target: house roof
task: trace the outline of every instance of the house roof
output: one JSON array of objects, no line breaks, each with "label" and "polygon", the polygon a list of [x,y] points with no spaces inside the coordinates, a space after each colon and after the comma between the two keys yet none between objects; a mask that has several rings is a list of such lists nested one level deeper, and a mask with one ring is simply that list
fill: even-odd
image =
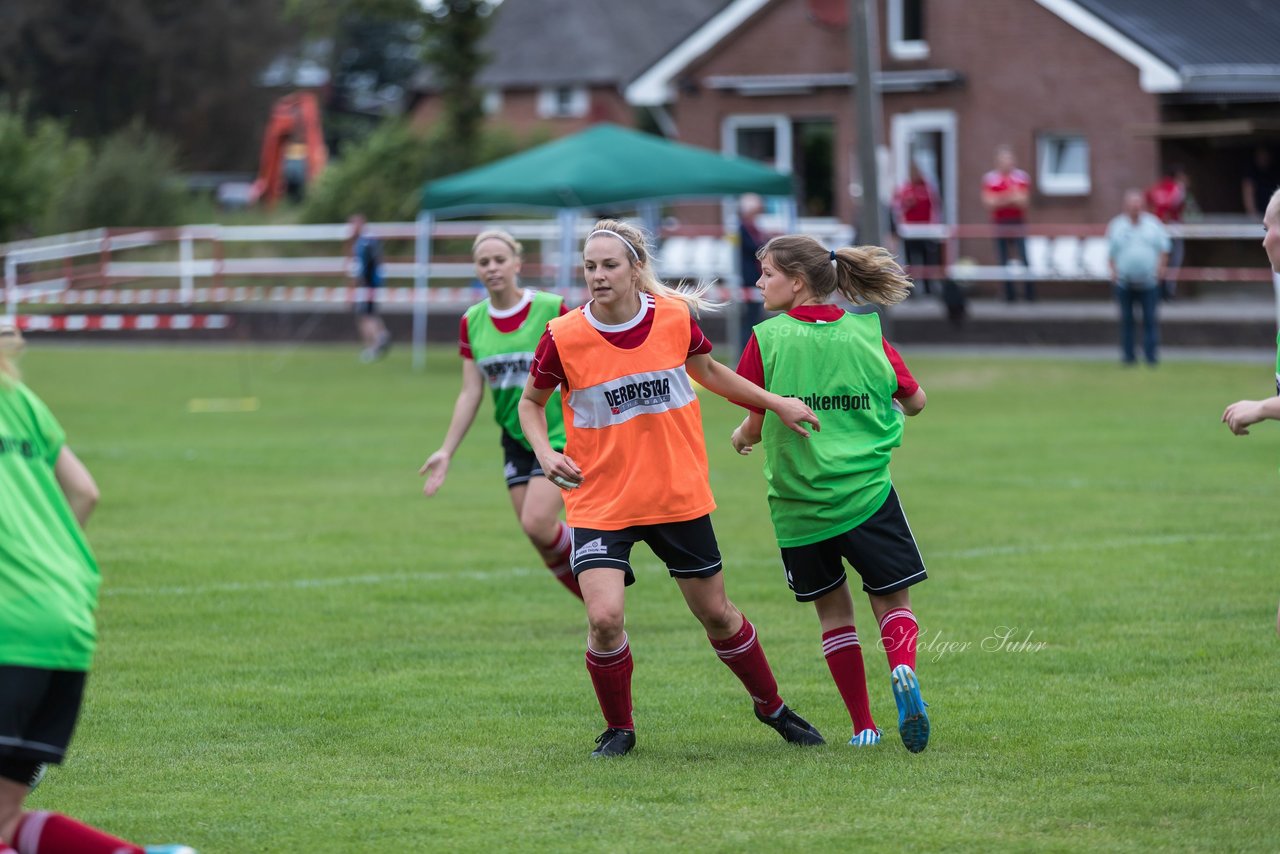
[{"label": "house roof", "polygon": [[1280,4],[1272,0],[1215,0],[1211,5],[1201,0],[1037,0],[1040,4],[1137,65],[1143,72],[1143,88],[1158,92],[1280,93],[1280,55],[1275,47],[1280,41]]},{"label": "house roof", "polygon": [[[730,0],[503,0],[482,45],[492,58],[476,80],[481,88],[531,87],[582,84],[623,86],[663,56],[727,4]],[[433,89],[431,72],[427,69],[414,80],[417,89]]]},{"label": "house roof", "polygon": [[[1274,47],[1280,43],[1280,2],[1276,0],[1156,0],[1034,0],[1085,35],[1094,39],[1139,68],[1142,88],[1153,93],[1183,92],[1280,94],[1280,55]],[[629,101],[641,105],[657,105],[671,100],[671,83],[687,65],[732,33],[771,0],[733,0],[721,3],[696,27],[634,74],[626,93]]]}]

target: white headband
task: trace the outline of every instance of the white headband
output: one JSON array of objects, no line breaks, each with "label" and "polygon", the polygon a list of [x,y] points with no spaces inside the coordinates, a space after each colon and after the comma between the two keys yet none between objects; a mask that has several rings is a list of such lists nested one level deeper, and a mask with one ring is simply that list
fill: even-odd
[{"label": "white headband", "polygon": [[620,234],[614,231],[606,229],[597,229],[589,234],[587,240],[589,240],[598,235],[605,234],[613,236],[622,242],[636,261],[640,260],[636,249],[627,239]]}]

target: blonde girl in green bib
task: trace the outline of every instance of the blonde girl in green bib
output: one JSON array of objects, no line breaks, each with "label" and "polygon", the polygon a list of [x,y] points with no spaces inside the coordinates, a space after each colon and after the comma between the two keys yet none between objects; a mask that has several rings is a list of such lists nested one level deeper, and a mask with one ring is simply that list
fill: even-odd
[{"label": "blonde girl in green bib", "polygon": [[24,809],[26,798],[48,764],[62,763],[75,729],[97,640],[95,615],[100,581],[100,570],[83,530],[100,497],[92,474],[67,445],[64,430],[46,404],[21,381],[16,361],[24,342],[15,324],[0,316],[0,854],[196,854],[183,845],[138,846],[56,812]]},{"label": "blonde girl in green bib", "polygon": [[[462,358],[462,384],[442,446],[428,457],[418,473],[426,476],[423,493],[432,497],[444,483],[452,457],[475,419],[487,386],[491,394],[504,457],[504,474],[512,505],[522,529],[556,579],[581,600],[581,593],[570,567],[572,532],[559,518],[564,507],[560,489],[545,477],[520,425],[517,408],[539,340],[548,322],[566,312],[562,297],[525,288],[519,285],[522,245],[504,230],[489,230],[478,235],[472,245],[476,274],[488,293],[486,299],[467,310],[460,324],[459,351]],[[564,448],[565,436],[559,405],[549,408],[549,433],[554,447]]]},{"label": "blonde girl in green bib", "polygon": [[904,415],[916,415],[925,407],[926,395],[882,333],[878,314],[851,314],[830,302],[837,293],[855,304],[893,305],[906,297],[912,284],[890,254],[880,247],[847,247],[833,252],[807,236],[784,236],[772,239],[759,251],[762,273],[757,283],[768,311],[784,312],[755,326],[739,364],[738,373],[769,391],[803,400],[823,419],[823,431],[802,444],[785,437],[775,416],[753,409],[732,436],[733,446],[743,455],[763,441],[768,500],[788,584],[798,601],[814,603],[821,627],[824,657],[853,723],[852,746],[878,745],[882,734],[870,714],[865,672],[844,561],[859,573],[876,619],[889,666],[902,739],[909,752],[920,752],[928,745],[929,723],[915,673],[918,630],[908,591],[928,575],[889,474],[891,450],[901,443]]}]

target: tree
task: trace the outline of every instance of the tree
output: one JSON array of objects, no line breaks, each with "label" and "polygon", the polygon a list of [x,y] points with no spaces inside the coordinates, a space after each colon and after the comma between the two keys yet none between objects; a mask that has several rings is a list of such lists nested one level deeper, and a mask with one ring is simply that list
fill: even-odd
[{"label": "tree", "polygon": [[90,4],[75,0],[5,0],[0,5],[0,91],[10,107],[31,118],[52,117],[65,120],[74,136],[101,139],[137,120],[177,141],[184,166],[208,169],[242,168],[253,163],[273,94],[258,84],[266,65],[297,43],[297,29],[283,19],[284,0],[117,0]]},{"label": "tree", "polygon": [[475,154],[484,118],[481,94],[475,85],[476,78],[490,59],[479,46],[488,28],[489,16],[497,4],[489,0],[442,0],[432,9],[432,18],[427,27],[424,59],[432,68],[440,88],[444,107],[443,159],[453,167],[446,171],[459,171],[475,164]]},{"label": "tree", "polygon": [[85,165],[89,157],[87,145],[72,140],[60,123],[47,118],[32,124],[15,112],[0,111],[0,240],[6,240],[40,231],[48,218],[56,200]]}]

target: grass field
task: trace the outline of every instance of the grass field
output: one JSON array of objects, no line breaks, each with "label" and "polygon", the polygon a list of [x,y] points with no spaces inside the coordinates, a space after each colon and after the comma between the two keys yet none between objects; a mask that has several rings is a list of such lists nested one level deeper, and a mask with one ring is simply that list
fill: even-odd
[{"label": "grass field", "polygon": [[[582,662],[586,621],[518,533],[502,484],[496,431],[485,406],[437,499],[423,499],[416,469],[441,440],[458,384],[456,355],[433,350],[426,373],[414,374],[402,349],[380,365],[359,365],[354,349],[53,347],[36,342],[23,362],[28,382],[52,405],[104,493],[89,532],[104,572],[99,651],[72,757],[30,799],[141,841],[185,841],[205,853],[477,851],[1277,850],[1280,846],[1280,644],[1276,632],[1280,428],[1270,423],[1239,439],[1217,422],[1227,401],[1266,395],[1272,383],[1267,365],[1168,363],[1151,372],[1102,362],[905,355],[930,394],[927,412],[911,421],[893,473],[932,576],[912,594],[923,629],[918,671],[935,728],[928,751],[912,756],[900,745],[883,653],[866,650],[874,714],[887,736],[879,748],[848,749],[849,722],[822,660],[816,618],[787,593],[768,521],[758,457],[737,458],[727,443],[738,413],[718,398],[703,402],[729,594],[758,626],[785,697],[828,736],[827,748],[795,750],[754,720],[743,689],[714,655],[659,564],[641,547],[628,607],[639,745],[633,757],[601,764],[586,757],[603,724]],[[188,414],[189,398],[259,397],[258,412]],[[864,640],[876,633],[864,598],[857,607]]]}]

